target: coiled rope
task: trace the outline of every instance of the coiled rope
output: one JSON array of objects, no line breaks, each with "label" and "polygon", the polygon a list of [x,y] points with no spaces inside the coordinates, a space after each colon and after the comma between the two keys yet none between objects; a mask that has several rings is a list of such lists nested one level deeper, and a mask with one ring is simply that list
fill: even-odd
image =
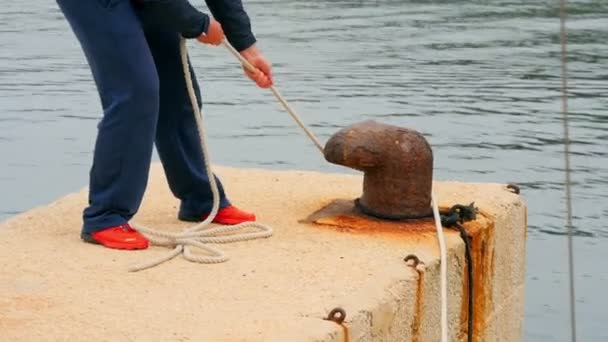
[{"label": "coiled rope", "polygon": [[[154,246],[175,247],[172,251],[166,255],[156,259],[130,267],[129,271],[134,272],[143,270],[153,267],[170,260],[178,255],[182,254],[187,261],[207,264],[224,262],[229,259],[222,251],[208,244],[222,244],[257,239],[270,237],[273,233],[272,228],[266,225],[254,222],[247,222],[236,225],[212,228],[208,227],[217,214],[219,207],[219,194],[217,185],[211,168],[208,148],[206,142],[206,132],[203,125],[202,116],[193,87],[189,66],[186,39],[182,38],[180,42],[180,52],[184,75],[199,135],[201,146],[204,156],[204,166],[209,177],[213,198],[212,211],[206,219],[198,224],[179,233],[172,233],[154,230],[142,225],[136,224],[132,226],[147,237]],[[255,230],[257,231],[226,235],[226,233],[233,233],[244,229]],[[207,254],[194,254],[192,248],[197,248]]]}]

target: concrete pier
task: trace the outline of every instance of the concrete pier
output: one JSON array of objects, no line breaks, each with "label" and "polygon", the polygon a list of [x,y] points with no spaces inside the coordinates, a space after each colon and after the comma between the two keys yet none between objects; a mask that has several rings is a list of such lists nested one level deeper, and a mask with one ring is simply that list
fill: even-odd
[{"label": "concrete pier", "polygon": [[[192,263],[180,257],[152,269],[135,273],[127,272],[128,266],[166,253],[168,249],[156,247],[143,251],[118,251],[80,242],[81,211],[88,200],[86,190],[65,197],[44,207],[36,208],[8,220],[0,225],[0,341],[110,340],[126,341],[438,341],[440,334],[440,290],[438,242],[432,220],[421,220],[405,224],[369,221],[347,214],[350,201],[361,194],[362,176],[295,171],[277,171],[216,167],[234,204],[257,213],[259,221],[272,226],[276,232],[271,238],[217,246],[231,258],[227,263],[208,265]],[[442,208],[474,202],[480,210],[477,220],[464,225],[473,236],[475,341],[521,341],[524,306],[526,207],[520,196],[512,193],[502,184],[477,184],[437,181],[435,190]],[[463,242],[456,230],[445,229],[448,252],[448,314],[451,340],[466,341],[467,313],[467,274]],[[178,231],[189,225],[176,219],[177,201],[170,193],[160,166],[155,164],[141,211],[133,221],[160,229]],[[334,307],[342,307],[347,314],[343,326],[324,319]],[[420,272],[403,261],[408,254],[416,254],[427,267]]]}]

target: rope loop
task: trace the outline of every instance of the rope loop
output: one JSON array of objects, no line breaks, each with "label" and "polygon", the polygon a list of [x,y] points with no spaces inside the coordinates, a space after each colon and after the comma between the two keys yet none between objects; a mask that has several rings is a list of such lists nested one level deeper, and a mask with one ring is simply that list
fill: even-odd
[{"label": "rope loop", "polygon": [[[220,250],[208,244],[222,244],[272,237],[273,231],[271,227],[253,222],[247,222],[236,225],[209,228],[209,224],[213,221],[219,209],[219,193],[216,181],[211,168],[209,153],[207,146],[206,132],[202,120],[202,116],[193,86],[189,66],[186,39],[182,38],[180,42],[180,53],[184,75],[190,100],[198,130],[203,156],[203,163],[209,177],[213,198],[213,204],[212,211],[206,219],[193,227],[187,228],[179,233],[172,233],[154,230],[145,226],[134,224],[132,227],[147,237],[153,245],[159,246],[172,247],[172,251],[165,255],[156,259],[130,267],[128,271],[135,272],[153,267],[168,261],[181,254],[186,260],[197,263],[210,264],[226,262],[229,258]],[[252,232],[234,233],[245,229],[256,230]],[[193,249],[199,250],[205,254],[194,253]],[[235,234],[226,235],[227,232]]]}]

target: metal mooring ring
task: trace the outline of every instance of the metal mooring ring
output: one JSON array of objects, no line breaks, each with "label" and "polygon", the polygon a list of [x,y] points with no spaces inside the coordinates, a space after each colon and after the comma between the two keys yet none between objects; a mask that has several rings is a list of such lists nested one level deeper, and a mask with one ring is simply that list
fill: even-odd
[{"label": "metal mooring ring", "polygon": [[329,320],[334,322],[338,324],[342,324],[346,318],[346,314],[344,309],[340,308],[335,308],[329,312],[327,319],[326,317],[325,320]]},{"label": "metal mooring ring", "polygon": [[511,183],[507,185],[507,189],[512,190],[510,191],[516,194],[520,194],[521,191],[519,186],[517,184]]},{"label": "metal mooring ring", "polygon": [[408,255],[404,258],[404,260],[407,264],[410,261],[414,261],[414,265],[411,266],[413,267],[417,267],[420,263],[424,264],[416,255],[412,254]]}]

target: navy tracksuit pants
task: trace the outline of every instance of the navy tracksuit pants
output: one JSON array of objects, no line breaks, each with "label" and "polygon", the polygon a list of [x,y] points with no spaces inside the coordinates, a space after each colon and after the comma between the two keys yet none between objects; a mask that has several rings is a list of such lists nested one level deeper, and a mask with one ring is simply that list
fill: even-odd
[{"label": "navy tracksuit pants", "polygon": [[[91,233],[106,228],[123,224],[130,220],[139,209],[147,183],[152,151],[155,144],[173,194],[180,200],[179,218],[194,219],[210,211],[212,207],[212,196],[208,175],[205,170],[200,141],[184,78],[179,49],[180,34],[176,32],[165,32],[146,26],[146,18],[141,18],[128,0],[56,0],[81,45],[92,72],[101,100],[104,115],[98,126],[98,134],[95,145],[93,163],[90,173],[89,196],[89,205],[83,212],[83,232]],[[193,69],[189,66],[200,107],[201,103],[200,92]],[[218,179],[221,198],[220,208],[230,204]]]}]

